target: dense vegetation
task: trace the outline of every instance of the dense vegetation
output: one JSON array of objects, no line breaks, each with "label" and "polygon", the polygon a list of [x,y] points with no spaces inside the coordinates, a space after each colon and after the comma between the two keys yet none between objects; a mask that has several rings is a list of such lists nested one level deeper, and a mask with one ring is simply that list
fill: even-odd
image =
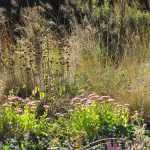
[{"label": "dense vegetation", "polygon": [[68,150],[75,149],[84,149],[133,150],[150,150],[150,135],[148,130],[150,130],[150,113],[149,109],[150,105],[150,14],[150,5],[149,0],[115,1],[109,0],[19,0],[2,0],[0,3],[0,149],[5,150],[29,150],[64,149]]}]

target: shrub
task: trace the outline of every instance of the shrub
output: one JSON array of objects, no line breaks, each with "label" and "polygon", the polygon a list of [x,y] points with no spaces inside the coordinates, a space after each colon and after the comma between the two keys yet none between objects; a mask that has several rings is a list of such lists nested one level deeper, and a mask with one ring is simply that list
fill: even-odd
[{"label": "shrub", "polygon": [[[45,114],[37,119],[35,112],[30,112],[30,110],[27,106],[21,114],[18,114],[14,108],[9,106],[1,107],[0,112],[0,133],[3,144],[3,149],[41,149],[45,150],[49,147],[51,148],[53,147],[68,148],[72,147],[81,148],[90,142],[101,139],[110,138],[125,139],[129,139],[133,140],[135,129],[138,129],[134,124],[130,122],[130,113],[128,107],[125,105],[120,105],[113,102],[112,99],[106,100],[99,99],[99,101],[95,101],[94,99],[89,103],[82,104],[80,103],[75,103],[74,110],[69,110],[67,114],[57,114],[58,119],[54,119],[50,121],[46,114]],[[140,135],[144,138],[144,132]],[[147,135],[145,140],[147,140]],[[106,96],[102,96],[106,98]]]},{"label": "shrub", "polygon": [[93,102],[91,105],[84,107],[86,106],[81,105],[77,107],[71,115],[69,123],[69,126],[70,130],[71,130],[78,133],[78,132],[85,133],[85,135],[88,139],[89,140],[98,139],[96,138],[113,137],[131,137],[133,130],[133,128],[131,124],[130,126],[129,119],[129,111],[127,107],[122,105],[115,105],[107,102],[101,103],[97,103]]},{"label": "shrub", "polygon": [[46,120],[46,116],[45,115],[40,118],[41,119],[36,119],[36,117],[35,113],[30,112],[30,109],[27,107],[25,107],[24,112],[22,114],[18,114],[13,107],[8,107],[10,106],[3,108],[1,106],[0,115],[0,135],[6,137],[6,138],[13,135],[20,134],[24,134],[29,132],[29,133],[31,132],[37,135],[42,135],[46,136],[47,135],[48,123]]}]

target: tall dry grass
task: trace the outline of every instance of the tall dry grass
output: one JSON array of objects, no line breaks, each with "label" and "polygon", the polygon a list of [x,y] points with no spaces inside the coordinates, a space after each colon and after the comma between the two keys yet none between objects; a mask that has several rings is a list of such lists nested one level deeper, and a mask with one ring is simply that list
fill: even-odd
[{"label": "tall dry grass", "polygon": [[[146,114],[147,117],[149,117],[150,95],[150,83],[149,85],[150,77],[149,79],[150,73],[150,55],[149,32],[145,32],[145,29],[141,31],[135,33],[131,33],[127,32],[126,39],[125,52],[121,60],[117,66],[111,58],[112,57],[108,57],[105,47],[101,46],[99,39],[95,36],[96,30],[89,26],[85,30],[78,26],[72,35],[69,39],[70,49],[70,59],[71,65],[70,70],[72,77],[81,91],[85,91],[86,92],[91,91],[95,91],[100,94],[107,94],[111,95],[120,101],[124,103],[130,103],[132,110],[139,110]],[[142,31],[146,34],[140,34]]]},{"label": "tall dry grass", "polygon": [[[44,99],[48,99],[53,103],[59,97],[76,95],[83,92],[95,91],[100,94],[104,94],[111,95],[124,103],[130,103],[133,109],[141,109],[148,113],[148,108],[150,105],[149,98],[150,100],[150,88],[149,84],[150,68],[150,34],[147,22],[149,15],[141,12],[135,9],[132,13],[127,9],[123,20],[121,21],[121,14],[120,7],[116,7],[115,13],[109,18],[107,15],[105,20],[106,10],[102,9],[104,18],[97,27],[94,27],[90,24],[83,28],[83,27],[79,25],[75,26],[70,36],[62,42],[57,39],[54,33],[51,29],[48,22],[45,18],[40,16],[39,9],[36,8],[27,10],[24,17],[25,24],[24,31],[25,36],[22,38],[17,40],[16,44],[4,49],[2,55],[3,61],[8,68],[4,66],[4,73],[7,78],[6,83],[6,88],[5,90],[7,94],[13,89],[14,93],[24,97],[32,95],[32,91],[36,87],[40,88],[40,92],[44,93]],[[123,42],[123,47],[124,53],[116,66],[115,59],[119,57],[118,48],[119,50],[119,42]],[[124,35],[120,32],[121,22],[126,30]]]}]

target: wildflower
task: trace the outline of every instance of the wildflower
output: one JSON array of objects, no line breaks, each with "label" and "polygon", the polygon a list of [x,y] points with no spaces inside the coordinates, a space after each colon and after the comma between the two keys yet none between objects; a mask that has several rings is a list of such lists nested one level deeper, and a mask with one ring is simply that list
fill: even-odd
[{"label": "wildflower", "polygon": [[100,98],[101,100],[105,100],[111,98],[110,96],[101,96]]},{"label": "wildflower", "polygon": [[94,100],[96,100],[100,97],[98,95],[94,95],[94,96],[89,97],[89,99]]},{"label": "wildflower", "polygon": [[10,104],[6,103],[1,106],[5,107],[10,106],[8,105]]},{"label": "wildflower", "polygon": [[129,107],[129,104],[123,104],[127,107]]},{"label": "wildflower", "polygon": [[71,109],[69,110],[67,111],[71,113],[75,110]]},{"label": "wildflower", "polygon": [[13,106],[17,103],[10,101],[12,102],[8,102],[9,105]]},{"label": "wildflower", "polygon": [[116,143],[113,143],[112,145],[111,141],[109,141],[105,144],[107,145],[107,149],[110,150],[120,150],[120,146]]},{"label": "wildflower", "polygon": [[8,96],[8,101],[18,101],[19,97],[14,96],[10,96],[9,98]]},{"label": "wildflower", "polygon": [[42,101],[38,100],[35,100],[34,103],[36,104],[38,104]]},{"label": "wildflower", "polygon": [[23,101],[27,102],[32,101],[28,98],[27,98]]},{"label": "wildflower", "polygon": [[31,112],[34,112],[35,111],[37,107],[35,106],[31,106],[33,107],[30,107]]},{"label": "wildflower", "polygon": [[109,102],[114,102],[115,100],[111,98],[110,98],[106,101]]},{"label": "wildflower", "polygon": [[87,100],[85,105],[89,105],[92,104],[91,100]]},{"label": "wildflower", "polygon": [[43,107],[44,107],[46,111],[47,109],[47,112],[50,107],[49,105],[44,105]]},{"label": "wildflower", "polygon": [[71,104],[73,104],[77,102],[80,102],[81,98],[77,97],[76,97],[71,100]]},{"label": "wildflower", "polygon": [[17,101],[23,102],[25,100],[23,99],[20,97],[19,98],[18,96]]},{"label": "wildflower", "polygon": [[87,101],[89,99],[85,98],[82,98],[84,99],[81,99],[82,104],[83,103]]},{"label": "wildflower", "polygon": [[30,101],[28,102],[27,103],[27,104],[29,107],[34,106],[36,105],[34,101]]},{"label": "wildflower", "polygon": [[24,111],[20,108],[19,108],[16,110],[18,114],[22,114],[23,112]]},{"label": "wildflower", "polygon": [[75,105],[79,105],[80,107],[81,103],[79,102],[77,103],[75,103]]},{"label": "wildflower", "polygon": [[61,113],[59,113],[54,114],[58,117],[63,117],[65,115]]},{"label": "wildflower", "polygon": [[88,98],[95,96],[97,96],[97,95],[94,91],[93,93],[88,95]]},{"label": "wildflower", "polygon": [[44,105],[44,108],[48,108],[47,109],[51,107],[48,105]]},{"label": "wildflower", "polygon": [[101,101],[100,104],[104,104],[105,102],[106,101]]}]

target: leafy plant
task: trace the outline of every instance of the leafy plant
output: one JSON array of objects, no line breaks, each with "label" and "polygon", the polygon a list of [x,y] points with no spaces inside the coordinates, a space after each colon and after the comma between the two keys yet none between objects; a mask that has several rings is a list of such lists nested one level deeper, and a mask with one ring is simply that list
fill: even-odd
[{"label": "leafy plant", "polygon": [[129,123],[129,111],[127,107],[120,105],[113,105],[107,102],[102,104],[97,103],[93,103],[89,106],[86,107],[81,105],[77,107],[70,117],[70,121],[69,124],[70,130],[72,130],[75,132],[83,132],[90,140],[95,139],[99,137],[117,137],[131,136],[133,129],[131,125]]},{"label": "leafy plant", "polygon": [[9,107],[3,108],[1,108],[0,115],[0,135],[5,136],[8,134],[9,135],[13,135],[23,133],[23,134],[26,133],[31,132],[37,135],[42,135],[46,136],[47,135],[48,123],[46,119],[46,115],[41,116],[39,119],[36,119],[36,117],[35,113],[30,112],[30,109],[27,107],[24,108],[24,112],[22,114],[18,114],[13,108],[8,106]]}]

